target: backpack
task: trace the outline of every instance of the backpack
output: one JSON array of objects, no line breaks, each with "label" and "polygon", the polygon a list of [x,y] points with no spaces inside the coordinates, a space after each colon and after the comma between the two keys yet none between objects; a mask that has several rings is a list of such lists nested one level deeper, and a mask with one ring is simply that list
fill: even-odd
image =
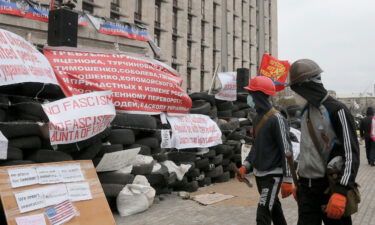
[{"label": "backpack", "polygon": [[373,141],[375,141],[375,116],[373,116],[371,123],[371,129],[370,136]]}]

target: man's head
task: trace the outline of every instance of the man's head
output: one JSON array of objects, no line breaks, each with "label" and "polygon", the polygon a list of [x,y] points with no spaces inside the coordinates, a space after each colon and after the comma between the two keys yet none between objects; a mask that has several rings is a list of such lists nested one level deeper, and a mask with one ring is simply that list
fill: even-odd
[{"label": "man's head", "polygon": [[249,84],[245,89],[249,90],[249,92],[253,99],[257,112],[261,112],[268,111],[273,106],[268,102],[269,96],[277,95],[276,94],[276,89],[274,83],[270,78],[263,76],[257,76],[257,77],[250,79]]},{"label": "man's head", "polygon": [[367,116],[374,116],[374,111],[372,107],[368,107],[366,113]]},{"label": "man's head", "polygon": [[321,74],[323,71],[318,64],[313,61],[309,59],[301,59],[294,62],[291,66],[289,76],[289,80],[290,80],[289,84],[292,90],[307,100],[311,104],[318,107],[326,98],[328,94],[327,90],[325,89],[321,80]]}]

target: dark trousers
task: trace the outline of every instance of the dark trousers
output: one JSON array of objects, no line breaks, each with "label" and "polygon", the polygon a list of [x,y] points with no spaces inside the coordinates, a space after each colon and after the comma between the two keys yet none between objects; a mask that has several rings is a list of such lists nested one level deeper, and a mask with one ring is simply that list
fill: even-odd
[{"label": "dark trousers", "polygon": [[258,204],[257,213],[256,219],[257,225],[271,225],[271,220],[274,225],[287,225],[282,209],[281,204],[278,197],[282,181],[282,175],[268,175],[263,177],[256,177],[256,182],[259,194],[260,194],[260,200]]},{"label": "dark trousers", "polygon": [[344,217],[339,220],[329,219],[321,207],[327,205],[330,197],[328,194],[324,194],[328,186],[328,182],[327,178],[313,179],[300,178],[300,182],[297,188],[298,210],[299,217],[298,220],[298,225],[321,225],[323,220],[325,225],[351,225],[352,223],[351,217]]},{"label": "dark trousers", "polygon": [[365,139],[365,143],[366,155],[369,165],[370,164],[374,162],[375,162],[375,143],[370,137],[366,137]]}]

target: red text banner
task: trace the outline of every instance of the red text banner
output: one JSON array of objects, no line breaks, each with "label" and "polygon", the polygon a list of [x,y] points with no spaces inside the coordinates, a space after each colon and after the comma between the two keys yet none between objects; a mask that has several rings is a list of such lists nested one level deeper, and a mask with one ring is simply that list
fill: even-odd
[{"label": "red text banner", "polygon": [[50,64],[43,54],[40,53],[35,47],[19,36],[6,30],[0,29],[0,85],[7,85],[19,83],[30,82],[47,83],[58,84],[52,68]]},{"label": "red text banner", "polygon": [[228,101],[235,101],[237,98],[237,73],[235,72],[222,72],[217,74],[221,83],[221,88],[217,94],[215,96],[216,99]]},{"label": "red text banner", "polygon": [[62,49],[49,47],[44,49],[44,54],[53,66],[57,78],[64,93],[68,96],[95,91],[112,90],[113,100],[116,110],[131,113],[158,114],[162,112],[175,113],[187,113],[191,107],[191,100],[181,87],[182,80],[173,69],[162,63],[149,58],[134,56],[125,53],[95,52],[88,50],[78,50],[64,48]]},{"label": "red text banner", "polygon": [[221,131],[215,122],[205,115],[195,114],[189,114],[184,116],[168,116],[167,118],[171,126],[172,130],[172,134],[171,147],[179,149],[192,148],[200,147],[198,148],[209,147],[214,146],[222,143],[222,135]]},{"label": "red text banner", "polygon": [[112,100],[111,91],[102,91],[100,92],[94,92],[75,96],[63,99],[43,105],[43,109],[47,115],[50,121],[49,126],[49,130],[50,140],[52,145],[59,144],[67,144],[85,140],[101,132],[106,129],[114,118],[116,114]]},{"label": "red text banner", "polygon": [[289,71],[290,65],[288,61],[285,61],[279,60],[267,54],[264,54],[262,58],[261,67],[260,65],[259,74],[265,76],[266,76],[270,78],[274,81],[276,89],[276,91],[280,91],[284,89],[285,87],[285,83]]}]

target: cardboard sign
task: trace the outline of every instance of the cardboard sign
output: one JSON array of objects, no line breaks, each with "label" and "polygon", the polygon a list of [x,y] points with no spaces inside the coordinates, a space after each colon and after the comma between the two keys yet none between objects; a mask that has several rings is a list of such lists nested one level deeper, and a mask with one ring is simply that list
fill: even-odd
[{"label": "cardboard sign", "polygon": [[282,61],[275,58],[267,54],[263,54],[262,60],[259,71],[259,74],[270,78],[274,81],[276,89],[276,91],[280,91],[284,89],[285,87],[285,83],[289,71],[290,65],[288,61]]},{"label": "cardboard sign", "polygon": [[221,83],[221,88],[219,92],[215,95],[215,98],[218,99],[228,101],[236,101],[237,97],[237,73],[235,72],[222,72],[217,74]]},{"label": "cardboard sign", "polygon": [[[30,225],[34,223],[22,223],[25,219],[30,221],[34,221],[33,217],[27,217],[33,215],[44,214],[47,207],[52,208],[57,206],[53,203],[61,204],[67,201],[74,201],[72,204],[79,214],[64,224],[69,225],[80,225],[84,224],[97,225],[116,225],[99,181],[94,167],[90,159],[85,161],[75,161],[48,163],[28,165],[9,166],[0,168],[0,194],[8,225],[17,225],[16,219],[22,225],[26,224]],[[66,167],[71,168],[71,172],[76,170],[70,165],[79,165],[85,181],[76,183],[48,184],[38,184],[22,187],[12,188],[9,179],[8,170],[18,170],[23,168],[42,167],[52,167],[56,166],[62,168]],[[35,220],[41,220],[39,217]],[[41,225],[44,223],[36,223]],[[49,213],[50,216],[54,213]]]},{"label": "cardboard sign", "polygon": [[88,138],[92,137],[106,129],[116,115],[110,91],[103,91],[101,92],[94,92],[70,97],[46,104],[42,105],[43,109],[49,118],[49,128],[50,140],[52,145],[59,144],[65,144],[72,143],[88,139]]},{"label": "cardboard sign", "polygon": [[5,85],[28,82],[48,83],[57,84],[57,81],[50,63],[46,59],[35,47],[19,36],[6,30],[0,29],[0,86]]},{"label": "cardboard sign", "polygon": [[215,122],[211,120],[208,116],[204,115],[196,114],[191,114],[183,116],[168,116],[167,118],[170,124],[172,129],[172,140],[171,147],[179,149],[192,148],[200,147],[198,148],[209,147],[214,146],[222,143],[221,135],[222,136],[221,131]]},{"label": "cardboard sign", "polygon": [[104,156],[96,167],[97,172],[114,171],[119,170],[131,164],[135,159],[140,150],[140,148],[133,148],[135,149],[131,149],[120,151],[109,153],[104,154]]},{"label": "cardboard sign", "polygon": [[88,50],[79,50],[71,48],[55,48],[49,47],[44,49],[44,54],[53,66],[55,73],[63,91],[68,96],[96,91],[112,90],[113,102],[117,110],[129,113],[137,113],[158,114],[162,112],[175,113],[187,113],[191,107],[192,101],[181,87],[182,79],[174,70],[165,64],[149,58],[128,55],[124,53],[108,52],[95,52]]}]

